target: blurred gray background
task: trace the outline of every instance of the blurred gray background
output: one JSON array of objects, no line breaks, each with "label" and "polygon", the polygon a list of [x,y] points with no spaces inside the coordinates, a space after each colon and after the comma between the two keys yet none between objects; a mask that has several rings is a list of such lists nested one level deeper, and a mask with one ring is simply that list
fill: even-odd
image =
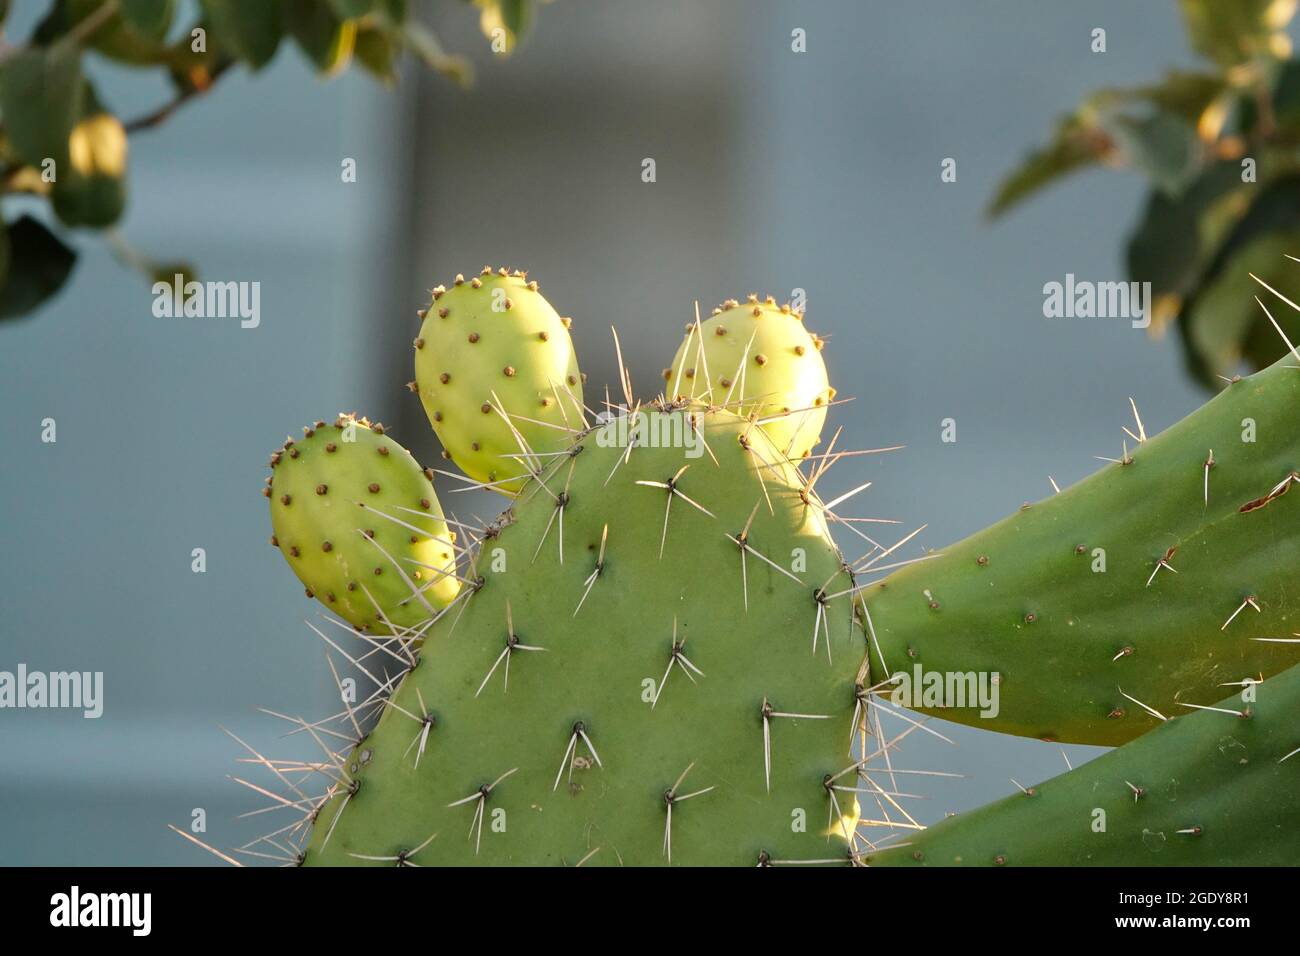
[{"label": "blurred gray background", "polygon": [[[146,253],[195,261],[201,278],[261,282],[262,326],[153,318],[149,286],[86,234],[74,279],[49,309],[0,330],[0,669],[103,670],[107,705],[99,721],[65,711],[0,711],[0,864],[201,864],[215,861],[166,830],[204,807],[210,841],[228,847],[267,829],[268,818],[237,819],[265,802],[226,778],[250,772],[220,724],[257,746],[274,748],[284,728],[256,707],[319,717],[337,698],[318,643],[302,622],[317,611],[273,548],[260,487],[269,450],[308,421],[353,408],[395,426],[397,438],[429,462],[437,449],[418,402],[405,391],[416,315],[432,285],[488,264],[530,269],[560,313],[574,316],[576,344],[593,393],[617,383],[609,325],[617,324],[638,392],[652,395],[692,312],[735,294],[808,292],[808,326],[831,339],[824,354],[841,395],[857,399],[833,411],[847,449],[905,442],[906,451],[839,466],[818,489],[829,497],[872,478],[855,512],[930,526],[905,552],[943,546],[1050,492],[1049,473],[1064,487],[1118,453],[1133,395],[1150,431],[1164,428],[1205,399],[1183,378],[1174,341],[1151,342],[1123,321],[1043,319],[1042,284],[1063,278],[1124,279],[1119,248],[1139,208],[1140,182],[1117,172],[1086,172],[990,227],[980,217],[999,177],[1089,89],[1155,80],[1167,67],[1192,65],[1174,2],[1046,4],[1034,0],[780,3],[751,0],[562,0],[541,9],[535,32],[511,60],[493,61],[468,7],[429,5],[444,44],[477,60],[478,86],[465,93],[409,62],[394,92],[359,74],[318,82],[288,43],[263,74],[238,73],[131,145],[134,194],[121,232]],[[913,814],[927,823],[1065,770],[1061,747],[942,724],[957,746],[914,734],[906,743],[906,766],[957,771],[964,779],[928,778]],[[122,113],[146,112],[168,98],[164,88],[124,70],[99,69],[100,87]],[[491,517],[502,499],[467,501],[442,486],[444,505]],[[45,4],[18,3],[11,30],[18,37]],[[1108,53],[1089,52],[1090,29],[1107,28]],[[57,419],[58,444],[40,443],[40,421]],[[944,157],[958,160],[958,182],[939,182]],[[939,441],[943,418],[957,419],[958,442]],[[358,182],[340,182],[342,158],[357,160]],[[207,549],[207,573],[190,572],[194,547]],[[790,52],[793,28],[807,30],[807,53]],[[656,159],[657,183],[640,181],[644,157]],[[1100,750],[1067,747],[1075,765]]]}]

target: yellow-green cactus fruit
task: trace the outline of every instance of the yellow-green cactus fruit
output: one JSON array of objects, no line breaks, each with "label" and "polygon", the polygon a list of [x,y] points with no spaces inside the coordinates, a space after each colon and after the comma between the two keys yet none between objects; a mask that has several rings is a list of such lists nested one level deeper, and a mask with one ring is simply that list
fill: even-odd
[{"label": "yellow-green cactus fruit", "polygon": [[459,275],[451,286],[435,288],[415,344],[415,388],[447,456],[470,477],[508,495],[516,494],[529,474],[537,472],[548,460],[547,455],[567,447],[568,440],[582,425],[582,380],[569,332],[569,319],[560,317],[525,273],[488,269],[468,280]]},{"label": "yellow-green cactus fruit", "polygon": [[820,352],[823,342],[804,327],[802,313],[769,297],[763,299],[751,294],[744,303],[730,299],[714,310],[708,321],[691,324],[670,368],[664,371],[669,398],[698,398],[759,422],[777,449],[795,461],[807,457],[819,442],[827,407],[834,396]]},{"label": "yellow-green cactus fruit", "polygon": [[271,456],[272,473],[263,492],[270,501],[273,530],[272,544],[278,547],[308,593],[344,620],[371,633],[391,633],[418,627],[455,598],[459,590],[455,556],[455,535],[448,528],[429,477],[408,451],[386,434],[383,425],[351,416],[340,416],[331,424],[320,421],[303,429],[302,439],[290,439]]}]

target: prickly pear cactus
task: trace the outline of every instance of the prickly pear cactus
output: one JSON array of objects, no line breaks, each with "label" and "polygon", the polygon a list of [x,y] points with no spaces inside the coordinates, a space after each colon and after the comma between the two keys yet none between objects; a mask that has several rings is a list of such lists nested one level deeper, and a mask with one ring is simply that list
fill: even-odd
[{"label": "prickly pear cactus", "polygon": [[731,299],[714,309],[709,320],[687,326],[687,333],[670,368],[664,370],[668,396],[698,398],[759,421],[778,450],[793,460],[805,459],[818,443],[829,404],[835,395],[819,352],[824,342],[803,326],[803,314],[787,305],[778,306],[774,298],[749,295],[744,303]]},{"label": "prickly pear cactus", "polygon": [[[566,328],[523,275],[501,270],[437,291],[417,347],[417,390],[451,455],[485,486],[511,494],[511,507],[489,526],[456,525],[469,540],[456,545],[424,471],[377,426],[347,418],[310,429],[275,455],[269,487],[276,539],[298,576],[348,623],[364,648],[355,656],[327,637],[370,686],[361,700],[340,690],[344,710],[316,724],[284,717],[321,746],[323,761],[276,763],[247,749],[294,792],[277,806],[305,816],[240,851],[305,864],[777,864],[892,862],[1151,862],[1271,862],[1296,841],[1274,831],[1286,808],[1266,794],[1288,790],[1296,691],[1298,646],[1291,571],[1300,555],[1300,469],[1300,372],[1288,361],[1233,385],[1204,409],[1154,439],[1142,431],[1113,467],[932,558],[883,561],[913,536],[846,563],[828,532],[841,517],[813,489],[843,450],[809,458],[832,395],[816,343],[795,315],[768,302],[731,303],[688,332],[663,395],[645,407],[627,398],[597,418],[586,405]],[[878,852],[873,832],[921,829],[869,769],[924,723],[888,706],[896,673],[917,669],[946,677],[997,675],[998,705],[947,709],[916,699],[894,703],[993,729],[1069,741],[1122,743],[1235,685],[1259,693],[1258,705],[1183,717],[1138,742],[1006,804],[939,827],[895,851]],[[1086,805],[1112,800],[1117,778],[1138,803],[1104,803],[1115,838],[1089,842]],[[1249,835],[1240,805],[1258,800],[1270,831]],[[882,570],[904,566],[885,581],[855,581],[853,568]],[[328,779],[325,794],[307,795],[295,774]],[[891,739],[879,717],[889,711],[910,726]]]},{"label": "prickly pear cactus", "polygon": [[1215,705],[1182,712],[1145,736],[1052,780],[982,808],[947,819],[895,847],[869,855],[867,863],[874,866],[962,865],[1155,866],[1295,865],[1299,804],[1296,795],[1300,780],[1300,667],[1293,667],[1258,684],[1250,684]]},{"label": "prickly pear cactus", "polygon": [[564,447],[566,438],[582,409],[582,381],[568,329],[570,320],[560,317],[525,273],[502,268],[494,273],[490,268],[468,280],[459,274],[450,288],[436,287],[414,344],[416,380],[413,384],[445,452],[467,475],[507,495],[521,490],[524,478],[538,470],[549,454]]},{"label": "prickly pear cactus", "polygon": [[1300,599],[1295,570],[1300,559],[1300,493],[1287,494],[1300,480],[1300,374],[1291,356],[1268,369],[1234,382],[1204,407],[1158,436],[1141,439],[1101,472],[889,578],[862,592],[872,639],[873,680],[898,672],[999,673],[1000,707],[997,716],[981,719],[977,709],[920,709],[993,730],[1060,741],[1117,745],[1146,732],[1184,703],[1213,703],[1225,682],[1275,674],[1300,660],[1292,632],[1300,629]]},{"label": "prickly pear cactus", "polygon": [[730,864],[848,858],[848,844],[857,826],[857,769],[849,749],[862,715],[859,697],[866,638],[852,619],[849,580],[819,509],[802,501],[800,476],[752,424],[726,412],[695,406],[634,412],[640,443],[620,443],[617,422],[573,436],[566,452],[524,486],[506,521],[484,541],[462,596],[426,631],[423,656],[406,673],[373,731],[340,763],[334,796],[320,808],[305,863]]},{"label": "prickly pear cactus", "polygon": [[387,435],[382,425],[352,416],[339,416],[332,424],[321,421],[304,428],[301,440],[288,439],[271,457],[272,474],[263,490],[270,502],[273,532],[272,540],[312,596],[349,623],[375,633],[391,633],[416,626],[453,600],[460,587],[455,574],[455,535],[446,524],[430,479],[404,447]]}]

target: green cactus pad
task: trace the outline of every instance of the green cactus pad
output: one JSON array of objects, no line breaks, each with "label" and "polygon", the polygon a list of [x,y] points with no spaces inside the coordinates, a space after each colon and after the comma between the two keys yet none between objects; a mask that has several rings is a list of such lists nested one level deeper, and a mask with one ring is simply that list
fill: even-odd
[{"label": "green cactus pad", "polygon": [[378,634],[415,627],[454,599],[460,586],[455,574],[455,537],[446,524],[431,482],[409,452],[384,432],[383,426],[350,416],[340,416],[331,425],[321,421],[304,429],[303,438],[289,441],[271,457],[272,475],[267,485],[274,535],[272,539],[308,591],[333,612],[355,626]]},{"label": "green cactus pad", "polygon": [[[584,434],[523,491],[476,553],[475,581],[427,632],[423,658],[405,674],[374,728],[338,765],[332,796],[318,809],[306,864],[662,864],[668,862],[667,832],[673,864],[755,864],[761,862],[850,861],[846,837],[857,827],[856,768],[851,754],[866,644],[846,593],[851,584],[818,508],[803,503],[799,476],[752,425],[731,414],[697,408],[639,412],[646,423],[631,451],[619,440],[618,421]],[[708,444],[682,446],[695,421]]]},{"label": "green cactus pad", "polygon": [[415,345],[416,386],[424,409],[447,454],[468,476],[508,495],[522,489],[525,477],[548,460],[546,454],[564,448],[581,416],[582,378],[568,330],[569,321],[560,317],[526,275],[501,269],[494,273],[489,268],[467,281],[460,275],[450,288],[435,288]]},{"label": "green cactus pad", "polygon": [[929,711],[989,729],[1052,740],[1108,745],[1121,744],[1151,729],[1183,703],[1212,704],[1225,682],[1275,674],[1300,660],[1293,632],[1300,630],[1300,492],[1286,493],[1300,478],[1300,372],[1290,358],[1252,376],[1234,382],[1208,404],[1164,433],[1129,447],[1125,458],[1063,492],[1034,505],[863,592],[872,641],[873,681],[901,671],[1000,674],[1000,711],[984,720],[973,711]]},{"label": "green cactus pad", "polygon": [[[910,838],[906,844],[870,855],[866,863],[876,866],[964,865],[1159,866],[1295,865],[1300,853],[1296,794],[1300,784],[1300,667],[1294,667],[1217,703],[1218,710],[1186,710],[1147,735],[1059,777],[982,808],[952,817]],[[1242,701],[1248,691],[1255,700]]]},{"label": "green cactus pad", "polygon": [[777,448],[796,461],[807,457],[819,441],[828,405],[834,396],[821,355],[822,341],[804,328],[802,313],[776,304],[775,299],[750,295],[744,303],[729,299],[701,325],[690,325],[670,368],[664,371],[668,396],[698,398],[759,420]]}]

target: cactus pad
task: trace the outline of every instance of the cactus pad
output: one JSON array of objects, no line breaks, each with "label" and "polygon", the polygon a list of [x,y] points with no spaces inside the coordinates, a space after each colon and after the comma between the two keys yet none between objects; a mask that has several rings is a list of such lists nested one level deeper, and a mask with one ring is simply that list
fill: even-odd
[{"label": "cactus pad", "polygon": [[850,752],[866,643],[848,596],[827,596],[851,585],[819,511],[803,503],[798,473],[745,421],[725,412],[672,408],[645,412],[650,432],[668,436],[698,427],[710,450],[690,459],[681,447],[616,447],[587,432],[538,479],[530,479],[503,523],[480,545],[471,585],[427,632],[423,658],[406,672],[374,729],[341,764],[332,798],[319,809],[306,864],[380,863],[501,864],[754,864],[763,860],[848,859],[847,839],[857,826],[856,775]]},{"label": "cactus pad", "polygon": [[1292,865],[1296,864],[1297,792],[1300,782],[1300,667],[1294,667],[1217,703],[1210,710],[1186,710],[1143,737],[1052,780],[982,808],[946,820],[909,839],[905,845],[869,856],[868,865],[897,866],[938,865],[1161,866]]},{"label": "cactus pad", "polygon": [[1300,559],[1300,493],[1286,493],[1300,478],[1300,373],[1290,358],[1229,386],[1207,405],[1163,433],[1128,448],[1123,461],[943,551],[941,556],[909,566],[863,594],[873,636],[873,681],[919,665],[928,672],[1000,674],[1000,713],[982,720],[972,710],[931,712],[993,730],[1068,742],[1116,745],[1148,731],[1184,703],[1212,704],[1225,682],[1275,674],[1300,660],[1292,632],[1300,629],[1300,599],[1295,570]]}]

